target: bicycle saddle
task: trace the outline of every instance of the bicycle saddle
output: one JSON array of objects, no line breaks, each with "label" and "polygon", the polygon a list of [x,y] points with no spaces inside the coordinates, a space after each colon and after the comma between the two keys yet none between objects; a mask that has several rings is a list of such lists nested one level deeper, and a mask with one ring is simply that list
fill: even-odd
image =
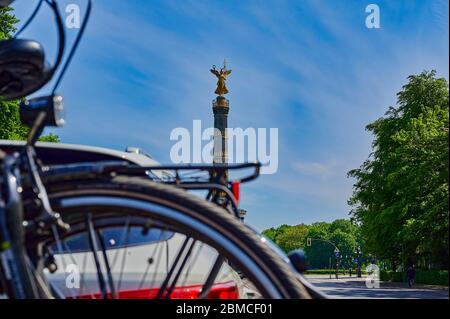
[{"label": "bicycle saddle", "polygon": [[24,97],[36,91],[44,85],[49,79],[48,75],[51,70],[50,66],[45,60],[45,55],[43,47],[37,42],[32,40],[18,39],[8,39],[0,42],[0,98],[4,100],[11,100]]}]

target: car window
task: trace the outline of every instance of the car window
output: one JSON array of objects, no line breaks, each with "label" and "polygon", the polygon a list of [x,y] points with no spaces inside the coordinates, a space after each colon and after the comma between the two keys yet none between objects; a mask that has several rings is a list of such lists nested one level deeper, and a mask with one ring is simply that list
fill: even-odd
[{"label": "car window", "polygon": [[[166,230],[162,230],[158,228],[150,228],[145,233],[141,227],[129,227],[128,230],[123,227],[113,227],[109,228],[102,228],[101,233],[106,250],[132,246],[156,243],[162,241],[169,240],[175,233]],[[65,239],[63,247],[62,246],[63,253],[72,253],[90,251],[89,239],[87,233],[83,232],[69,237]],[[60,251],[55,243],[53,249],[57,254]]]}]

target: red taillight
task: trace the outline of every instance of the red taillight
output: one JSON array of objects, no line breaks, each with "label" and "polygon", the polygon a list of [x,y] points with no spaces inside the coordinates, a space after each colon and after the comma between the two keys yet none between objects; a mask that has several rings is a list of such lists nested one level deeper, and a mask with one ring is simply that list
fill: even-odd
[{"label": "red taillight", "polygon": [[239,203],[240,193],[240,181],[235,181],[231,183],[232,192],[234,196],[237,203]]},{"label": "red taillight", "polygon": [[210,292],[209,293],[207,299],[238,299],[239,297],[239,293],[235,282],[231,281],[229,282],[221,283],[213,285]]},{"label": "red taillight", "polygon": [[[214,284],[209,293],[207,299],[239,299],[239,293],[235,282],[231,281],[223,283]],[[155,299],[160,288],[149,288],[151,289],[127,290],[122,290],[118,292],[118,299]],[[193,285],[191,286],[176,287],[170,295],[170,299],[197,299],[201,292],[203,285]],[[101,299],[102,297],[101,293],[96,293],[94,294],[86,294],[75,297],[75,299]],[[112,295],[108,292],[107,299],[111,299]],[[68,297],[68,299],[73,299],[73,297]]]}]

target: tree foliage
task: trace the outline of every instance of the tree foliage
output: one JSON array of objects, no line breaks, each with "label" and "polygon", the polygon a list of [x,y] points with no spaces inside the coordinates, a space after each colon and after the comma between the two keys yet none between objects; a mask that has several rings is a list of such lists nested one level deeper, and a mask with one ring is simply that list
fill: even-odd
[{"label": "tree foliage", "polygon": [[440,268],[448,268],[449,230],[449,195],[448,191],[449,155],[448,130],[449,116],[449,90],[447,80],[436,77],[435,71],[409,76],[409,81],[398,94],[397,107],[390,107],[385,116],[368,125],[366,129],[374,134],[373,152],[360,168],[349,172],[349,176],[356,178],[353,194],[349,202],[353,207],[351,214],[361,225],[367,248],[380,258],[399,264],[414,262],[422,266],[433,265]]},{"label": "tree foliage", "polygon": [[[0,139],[23,140],[28,136],[29,128],[22,124],[19,117],[19,101],[0,101]],[[0,8],[0,41],[10,38],[12,34],[16,31],[15,25],[19,22],[12,13],[13,8],[9,7],[4,8]],[[58,142],[59,140],[58,136],[54,134],[49,134],[40,138],[41,141]]]},{"label": "tree foliage", "polygon": [[[304,248],[310,268],[315,269],[329,267],[330,257],[333,266],[335,262],[334,250],[336,245],[340,251],[342,256],[342,266],[347,267],[353,266],[354,254],[356,247],[363,245],[360,234],[359,227],[350,220],[338,219],[331,223],[321,222],[314,223],[310,225],[301,224],[293,226],[286,225],[282,225],[276,228],[269,228],[262,233],[274,242],[283,250],[287,253],[295,249]],[[313,238],[311,246],[306,246],[307,238]],[[333,242],[331,244],[327,241]]]}]

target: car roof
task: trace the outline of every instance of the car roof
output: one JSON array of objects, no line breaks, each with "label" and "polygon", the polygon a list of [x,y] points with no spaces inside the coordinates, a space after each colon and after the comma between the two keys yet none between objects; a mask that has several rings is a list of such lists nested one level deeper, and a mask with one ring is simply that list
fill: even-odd
[{"label": "car roof", "polygon": [[[37,142],[35,146],[37,155],[45,165],[54,165],[74,163],[87,162],[110,161],[117,160],[124,161],[141,166],[152,166],[159,165],[159,163],[150,157],[144,154],[136,152],[126,152],[100,147],[83,145],[45,142]],[[0,140],[0,148],[7,153],[17,151],[20,147],[25,145],[25,141]]]}]

